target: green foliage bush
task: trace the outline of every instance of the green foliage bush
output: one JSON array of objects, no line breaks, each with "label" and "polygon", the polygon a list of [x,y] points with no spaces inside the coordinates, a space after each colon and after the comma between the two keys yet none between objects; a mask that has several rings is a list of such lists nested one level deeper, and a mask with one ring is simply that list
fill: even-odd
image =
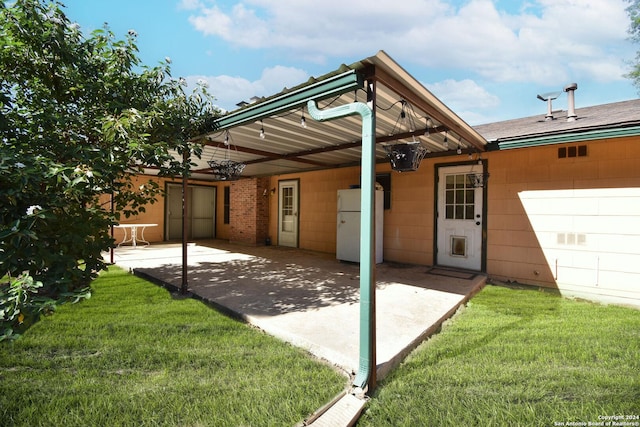
[{"label": "green foliage bush", "polygon": [[39,316],[40,312],[47,309],[50,305],[45,303],[45,301],[37,301],[33,297],[42,286],[42,282],[35,282],[32,277],[26,275],[22,275],[10,281],[7,285],[0,288],[0,301],[2,301],[2,306],[0,306],[0,341],[11,339],[17,336],[19,332],[31,325]]},{"label": "green foliage bush", "polygon": [[[0,194],[0,309],[6,313],[11,303],[7,298],[17,281],[33,280],[19,301],[27,311],[43,297],[59,302],[85,289],[105,266],[101,253],[111,247],[110,226],[118,223],[121,215],[130,216],[140,212],[162,192],[153,180],[141,186],[132,180],[147,167],[156,169],[162,177],[188,174],[189,162],[183,162],[182,153],[199,156],[202,148],[189,139],[210,130],[217,113],[203,84],[192,93],[186,95],[184,79],[171,78],[169,58],[152,68],[142,65],[137,55],[136,34],[132,29],[121,41],[106,27],[84,37],[78,25],[70,22],[58,3],[36,0],[17,0],[11,3],[0,3]],[[16,324],[0,317],[0,329]],[[112,197],[118,210],[112,212],[106,195]]]}]

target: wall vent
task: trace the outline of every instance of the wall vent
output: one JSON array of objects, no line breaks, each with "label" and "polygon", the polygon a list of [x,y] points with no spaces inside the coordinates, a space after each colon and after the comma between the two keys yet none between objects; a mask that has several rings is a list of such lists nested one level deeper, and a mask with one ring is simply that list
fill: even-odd
[{"label": "wall vent", "polygon": [[566,158],[583,157],[587,157],[587,145],[573,145],[575,146],[561,147],[558,148],[558,158]]}]

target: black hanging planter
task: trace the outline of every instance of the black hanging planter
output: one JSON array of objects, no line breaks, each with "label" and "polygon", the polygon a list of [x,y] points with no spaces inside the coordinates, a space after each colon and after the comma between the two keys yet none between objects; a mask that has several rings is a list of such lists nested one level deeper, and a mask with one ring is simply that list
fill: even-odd
[{"label": "black hanging planter", "polygon": [[215,181],[231,181],[239,179],[240,176],[245,167],[244,163],[232,161],[227,159],[227,160],[218,161],[212,160],[208,162]]},{"label": "black hanging planter", "polygon": [[384,146],[391,164],[392,170],[400,172],[410,171],[414,171],[418,169],[420,163],[427,153],[427,149],[419,143],[400,143],[398,144],[388,145]]}]

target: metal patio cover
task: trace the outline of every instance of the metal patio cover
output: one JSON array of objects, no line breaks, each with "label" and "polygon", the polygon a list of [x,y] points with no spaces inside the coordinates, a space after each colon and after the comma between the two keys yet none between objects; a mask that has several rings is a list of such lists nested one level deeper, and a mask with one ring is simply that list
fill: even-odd
[{"label": "metal patio cover", "polygon": [[[376,125],[376,162],[387,161],[383,145],[404,142],[420,141],[429,151],[428,156],[456,155],[459,148],[466,153],[485,151],[487,142],[484,138],[452,111],[383,51],[374,55],[348,66],[344,65],[332,72],[266,98],[260,99],[218,118],[216,131],[199,138],[205,145],[201,159],[191,159],[198,165],[192,168],[193,178],[208,180],[212,179],[207,161],[229,159],[247,164],[241,177],[258,177],[359,165],[361,157],[361,119],[357,115],[326,122],[317,122],[311,118],[306,108],[306,102],[311,99],[317,101],[320,110],[359,101],[374,105]],[[400,120],[403,100],[405,108],[405,121]],[[229,139],[229,146],[224,146],[225,134]],[[301,117],[305,118],[306,128],[301,125]],[[264,129],[264,139],[260,135],[260,129]]]}]

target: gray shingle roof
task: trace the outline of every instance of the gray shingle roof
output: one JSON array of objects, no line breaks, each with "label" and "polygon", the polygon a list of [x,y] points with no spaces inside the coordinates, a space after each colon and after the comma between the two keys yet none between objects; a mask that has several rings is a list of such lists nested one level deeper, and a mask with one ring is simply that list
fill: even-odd
[{"label": "gray shingle roof", "polygon": [[567,123],[567,111],[554,111],[554,120],[545,121],[545,111],[539,115],[474,126],[477,131],[489,142],[549,135],[557,135],[565,133],[576,133],[598,129],[612,129],[640,125],[640,99],[626,101],[581,108],[576,108],[577,120]]}]

